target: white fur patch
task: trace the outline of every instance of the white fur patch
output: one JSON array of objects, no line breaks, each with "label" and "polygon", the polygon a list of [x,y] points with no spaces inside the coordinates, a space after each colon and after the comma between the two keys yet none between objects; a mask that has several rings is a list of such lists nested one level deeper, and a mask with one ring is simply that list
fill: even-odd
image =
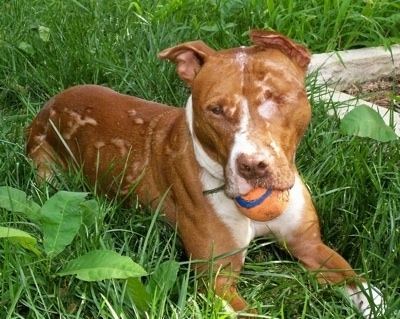
[{"label": "white fur patch", "polygon": [[93,118],[87,116],[83,116],[80,114],[66,108],[64,110],[65,114],[66,113],[72,118],[67,121],[67,127],[68,127],[62,135],[65,140],[69,140],[72,136],[74,134],[75,134],[78,129],[86,125],[91,125],[95,126],[98,125],[97,121]]},{"label": "white fur patch", "polygon": [[[219,217],[229,228],[233,236],[238,247],[242,248],[246,248],[254,237],[254,233],[251,224],[251,220],[240,213],[232,198],[227,197],[223,191],[207,195],[207,198]],[[202,172],[201,179],[204,189],[212,189],[222,185],[220,181],[212,177],[206,170]]]},{"label": "white fur patch", "polygon": [[116,146],[119,150],[120,151],[120,155],[123,156],[127,155],[129,149],[129,145],[130,145],[127,141],[119,138],[114,138],[109,141]]},{"label": "white fur patch", "polygon": [[241,51],[236,54],[236,61],[239,65],[240,66],[240,70],[243,71],[244,67],[248,62],[248,58],[247,54],[243,51]]},{"label": "white fur patch", "polygon": [[380,290],[373,286],[369,286],[369,284],[363,281],[362,286],[355,289],[347,286],[347,291],[351,299],[354,303],[357,308],[358,308],[365,318],[369,318],[371,319],[380,317],[384,314],[386,306],[382,297]]},{"label": "white fur patch", "polygon": [[271,100],[266,100],[265,102],[261,104],[258,108],[258,111],[259,115],[265,119],[269,120],[273,118],[276,114],[277,108],[277,106],[275,102]]},{"label": "white fur patch", "polygon": [[244,178],[240,177],[236,169],[236,160],[239,155],[243,153],[246,154],[252,154],[257,153],[257,149],[249,137],[250,116],[248,106],[248,101],[243,97],[241,97],[240,105],[241,114],[240,119],[239,128],[234,137],[233,145],[228,162],[229,168],[229,172],[227,172],[227,177],[230,181],[230,185],[237,189],[228,190],[231,192],[229,193],[246,194],[253,188]]},{"label": "white fur patch", "polygon": [[[279,216],[271,221],[263,222],[253,221],[241,214],[232,199],[226,196],[224,192],[220,192],[213,194],[207,195],[209,200],[215,211],[221,219],[230,229],[239,247],[247,247],[253,238],[263,236],[272,236],[278,240],[284,241],[292,235],[294,229],[298,228],[301,222],[305,200],[303,194],[303,186],[302,181],[297,174],[295,183],[290,192],[290,198],[289,203],[285,211]],[[212,189],[220,186],[220,181],[214,178],[204,170],[201,178],[204,189]]]}]

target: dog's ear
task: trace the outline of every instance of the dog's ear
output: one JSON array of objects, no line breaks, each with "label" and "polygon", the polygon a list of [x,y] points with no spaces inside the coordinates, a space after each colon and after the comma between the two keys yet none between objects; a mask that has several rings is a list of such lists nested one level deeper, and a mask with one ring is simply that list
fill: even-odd
[{"label": "dog's ear", "polygon": [[293,41],[287,37],[280,34],[276,32],[271,31],[259,30],[250,30],[250,38],[252,42],[258,46],[262,47],[271,48],[275,48],[280,50],[291,58],[305,71],[310,63],[311,55],[309,51],[303,46]]},{"label": "dog's ear", "polygon": [[177,72],[180,77],[190,86],[196,75],[205,61],[208,55],[215,53],[215,50],[209,47],[202,41],[194,41],[177,45],[170,48],[164,50],[158,54],[158,58],[163,59],[168,59],[176,64]]}]

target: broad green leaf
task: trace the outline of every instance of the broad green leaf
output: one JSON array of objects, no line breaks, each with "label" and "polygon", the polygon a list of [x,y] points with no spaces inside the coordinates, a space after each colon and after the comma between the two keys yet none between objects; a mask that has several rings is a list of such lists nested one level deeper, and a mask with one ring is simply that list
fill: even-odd
[{"label": "broad green leaf", "polygon": [[178,272],[180,265],[179,263],[173,260],[170,260],[165,262],[158,265],[154,272],[151,276],[149,283],[147,287],[148,291],[152,294],[156,293],[156,292],[164,294],[168,292],[172,288],[176,281]]},{"label": "broad green leaf", "polygon": [[5,238],[7,239],[14,244],[18,244],[27,249],[33,252],[37,255],[40,255],[40,251],[37,248],[37,242],[36,238],[32,237],[30,234],[18,229],[5,227],[0,227],[0,238]]},{"label": "broad green leaf", "polygon": [[82,222],[86,227],[90,227],[91,226],[95,223],[99,210],[98,202],[94,199],[90,199],[90,200],[85,201],[80,204],[80,209],[82,212]]},{"label": "broad green leaf", "polygon": [[139,277],[147,275],[146,271],[139,265],[133,262],[131,258],[119,255],[118,253],[108,250],[97,250],[88,253],[69,262],[67,266],[58,273],[59,276],[72,275],[76,275],[78,279],[86,281],[98,281],[108,279],[125,279],[135,277]]},{"label": "broad green leaf", "polygon": [[27,196],[25,192],[18,189],[6,186],[0,186],[0,207],[13,212],[23,213],[26,218],[33,221],[39,221],[39,214],[40,206],[32,200],[27,198]]},{"label": "broad green leaf", "polygon": [[46,201],[41,210],[42,215],[41,219],[44,238],[43,244],[46,254],[53,257],[63,251],[66,246],[70,244],[73,239],[78,232],[82,222],[82,209],[80,209],[80,205],[84,202],[88,193],[60,191]]},{"label": "broad green leaf", "polygon": [[341,122],[340,127],[341,132],[348,135],[353,135],[361,137],[367,137],[382,142],[387,142],[392,141],[397,139],[397,136],[393,129],[386,125],[384,121],[378,112],[369,107],[365,105],[360,105],[352,110],[344,116]]},{"label": "broad green leaf", "polygon": [[142,311],[146,311],[150,308],[149,307],[151,300],[151,296],[146,290],[139,278],[135,277],[132,277],[127,279],[127,290],[135,305]]}]

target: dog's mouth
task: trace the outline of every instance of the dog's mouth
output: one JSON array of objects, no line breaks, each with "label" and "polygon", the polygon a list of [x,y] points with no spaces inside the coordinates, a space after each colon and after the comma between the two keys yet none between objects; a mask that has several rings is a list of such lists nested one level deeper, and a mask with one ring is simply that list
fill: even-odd
[{"label": "dog's mouth", "polygon": [[[293,182],[291,181],[281,181],[278,183],[270,182],[270,181],[255,179],[257,180],[252,180],[248,181],[249,183],[252,187],[250,191],[257,188],[262,188],[267,189],[273,191],[284,191],[289,190],[293,187],[294,183],[294,179],[293,177]],[[246,194],[242,194],[240,195],[244,195]]]},{"label": "dog's mouth", "polygon": [[250,186],[251,184],[252,188],[263,188],[277,190],[286,190],[292,188],[294,184],[294,179],[293,177],[293,181],[286,180],[288,181],[273,181],[266,179],[259,179],[255,178],[257,179],[252,179],[247,181]]},{"label": "dog's mouth", "polygon": [[280,173],[278,172],[272,175],[268,176],[264,178],[258,178],[246,179],[238,175],[227,175],[226,178],[225,188],[225,192],[228,196],[233,198],[245,195],[251,191],[256,188],[263,188],[273,190],[277,190],[281,191],[290,190],[294,186],[295,180],[295,173],[289,170],[286,170]]}]

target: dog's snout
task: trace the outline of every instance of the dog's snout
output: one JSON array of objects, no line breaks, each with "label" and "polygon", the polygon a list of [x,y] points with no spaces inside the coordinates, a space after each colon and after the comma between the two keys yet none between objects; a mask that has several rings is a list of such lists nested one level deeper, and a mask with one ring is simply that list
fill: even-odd
[{"label": "dog's snout", "polygon": [[251,155],[241,154],[237,159],[237,168],[239,173],[243,178],[248,179],[261,178],[266,177],[268,170],[268,164],[264,159],[259,156],[255,155]]}]

